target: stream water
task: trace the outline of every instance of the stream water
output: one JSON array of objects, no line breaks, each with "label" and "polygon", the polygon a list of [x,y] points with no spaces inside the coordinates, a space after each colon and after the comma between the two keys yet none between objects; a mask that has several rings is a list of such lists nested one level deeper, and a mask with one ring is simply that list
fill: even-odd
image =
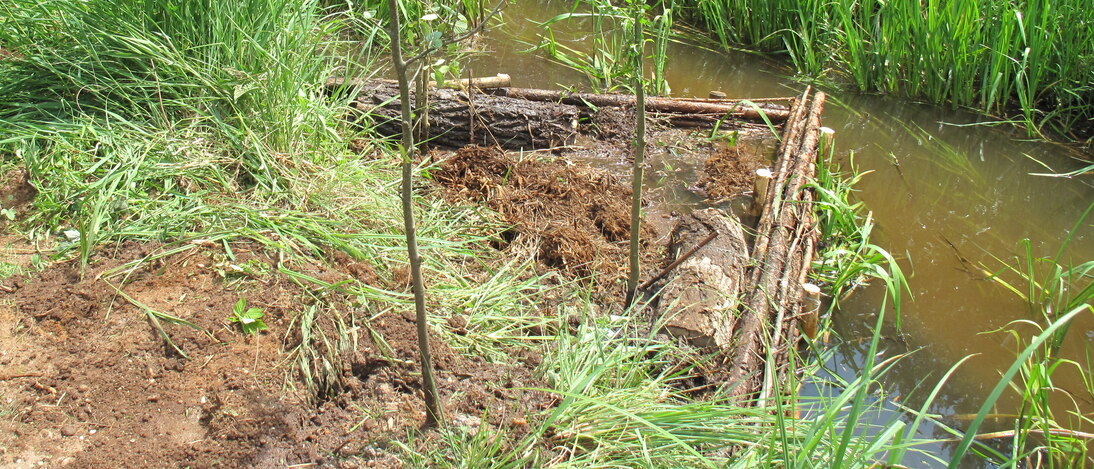
[{"label": "stream water", "polygon": [[[1006,126],[971,125],[982,120],[973,114],[896,99],[828,90],[830,95],[822,123],[836,130],[837,161],[847,168],[852,157],[859,171],[870,172],[857,187],[876,224],[873,241],[895,255],[908,278],[912,297],[902,305],[903,326],[898,330],[888,323],[883,342],[885,356],[908,353],[883,380],[887,401],[918,408],[940,377],[964,356],[976,355],[962,365],[929,408],[947,424],[961,429],[967,422],[962,415],[973,414],[1013,361],[1019,346],[1011,334],[995,331],[1016,320],[1039,320],[1022,299],[986,277],[985,271],[998,271],[1024,252],[1019,241],[1029,238],[1034,255],[1052,256],[1068,235],[1072,239],[1062,259],[1078,264],[1094,258],[1094,226],[1089,220],[1072,233],[1071,229],[1094,198],[1094,181],[1090,176],[1069,178],[1039,176],[1033,173],[1063,173],[1083,167],[1066,146],[1023,140],[1024,134]],[[738,98],[797,96],[804,85],[785,77],[791,72],[780,65],[747,53],[721,53],[675,43],[670,45],[667,78],[675,96],[705,96],[713,89]],[[503,27],[487,32],[484,54],[474,57],[469,66],[475,76],[511,73],[514,86],[544,88],[583,87],[588,83],[584,74],[523,50],[538,41],[542,28],[535,23],[567,11],[572,2],[521,2],[508,6]],[[827,364],[832,373],[851,378],[859,374],[884,293],[878,284],[858,290],[833,317],[835,334],[829,344],[836,352]],[[1063,353],[1090,369],[1085,354],[1094,342],[1094,323],[1088,315],[1073,324]],[[1079,411],[1090,417],[1094,404],[1079,375],[1065,370],[1053,378],[1055,384],[1075,397]],[[556,38],[577,48],[588,42],[588,24],[574,22],[571,29],[556,29]],[[1059,422],[1087,431],[1066,414],[1077,407],[1062,392],[1056,394]],[[1011,392],[996,406],[999,414],[1015,414],[1017,399]],[[986,421],[986,431],[1012,429],[1012,420],[1004,418]],[[951,438],[937,426],[921,428],[922,437]],[[953,444],[941,443],[932,450],[944,458]],[[1017,327],[1026,342],[1037,332],[1031,327]],[[914,465],[929,467],[937,464],[922,460]],[[686,187],[676,189],[684,198],[688,199]]]}]

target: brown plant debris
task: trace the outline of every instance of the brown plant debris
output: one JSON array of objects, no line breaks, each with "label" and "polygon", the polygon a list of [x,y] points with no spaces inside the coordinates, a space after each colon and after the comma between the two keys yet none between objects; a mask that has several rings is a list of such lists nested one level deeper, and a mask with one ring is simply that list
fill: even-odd
[{"label": "brown plant debris", "polygon": [[[469,146],[461,149],[443,162],[433,178],[446,189],[446,197],[451,201],[481,203],[501,214],[503,221],[513,226],[509,237],[514,245],[533,246],[536,259],[548,266],[579,275],[596,274],[610,280],[620,279],[626,269],[627,244],[630,226],[629,218],[631,190],[615,178],[581,164],[560,160],[517,159],[495,148]],[[647,231],[642,238],[649,239]]]}]

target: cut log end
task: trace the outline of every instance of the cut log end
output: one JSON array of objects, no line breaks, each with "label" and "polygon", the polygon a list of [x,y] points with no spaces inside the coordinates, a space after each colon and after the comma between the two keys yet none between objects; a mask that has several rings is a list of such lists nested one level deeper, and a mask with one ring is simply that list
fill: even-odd
[{"label": "cut log end", "polygon": [[771,182],[775,174],[769,169],[762,168],[755,171],[753,198],[750,211],[753,216],[759,216],[768,197],[768,193]]},{"label": "cut log end", "polygon": [[803,297],[802,304],[802,312],[799,317],[799,325],[803,333],[811,340],[816,338],[819,321],[820,308],[821,304],[821,290],[819,286],[811,283],[802,284]]}]

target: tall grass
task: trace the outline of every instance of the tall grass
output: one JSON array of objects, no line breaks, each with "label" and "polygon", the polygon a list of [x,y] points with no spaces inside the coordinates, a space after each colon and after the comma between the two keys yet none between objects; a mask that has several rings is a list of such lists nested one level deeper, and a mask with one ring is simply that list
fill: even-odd
[{"label": "tall grass", "polygon": [[336,110],[324,100],[323,81],[337,63],[314,58],[328,47],[340,24],[319,21],[315,2],[111,1],[6,1],[0,8],[0,43],[15,54],[0,65],[0,129],[5,157],[22,160],[40,194],[33,222],[52,229],[64,224],[80,229],[80,254],[85,263],[92,247],[126,225],[130,231],[177,232],[195,228],[212,211],[209,198],[260,189],[267,203],[281,199],[313,162],[314,153],[336,145]]},{"label": "tall grass", "polygon": [[812,0],[800,1],[688,0],[678,2],[687,18],[704,26],[724,45],[740,45],[787,53],[799,72],[815,78],[832,72],[842,75],[860,90],[892,93],[970,108],[1025,124],[1032,135],[1046,129],[1074,138],[1090,138],[1094,96],[1094,10],[1083,0],[963,0],[948,2],[903,0],[889,1]]},{"label": "tall grass", "polygon": [[46,119],[85,114],[114,122],[137,121],[166,129],[184,127],[198,120],[240,151],[241,159],[255,183],[278,189],[280,164],[269,153],[295,154],[304,143],[331,136],[330,112],[321,104],[322,84],[334,64],[314,57],[322,52],[340,24],[319,21],[316,2],[276,2],[249,0],[236,2],[151,0],[122,2],[53,0],[5,2],[0,42],[22,58],[3,63],[4,121]]},{"label": "tall grass", "polygon": [[[1005,266],[990,277],[1029,305],[1030,318],[1012,322],[1008,327],[1016,342],[1025,346],[1017,352],[1017,359],[1005,373],[973,422],[969,432],[973,433],[995,401],[1009,387],[1019,394],[1022,404],[1014,421],[1014,430],[999,437],[1009,437],[1012,449],[1011,460],[1042,460],[1044,467],[1085,467],[1091,463],[1087,446],[1090,435],[1071,430],[1094,424],[1094,420],[1082,411],[1083,404],[1094,397],[1094,387],[1090,377],[1089,354],[1084,364],[1079,357],[1067,358],[1061,354],[1073,322],[1078,316],[1094,314],[1094,260],[1075,265],[1065,262],[1064,255],[1074,235],[1094,209],[1092,203],[1062,241],[1053,257],[1039,257],[1033,254],[1032,244],[1028,239],[1021,242],[1022,253],[1010,264],[998,259]],[[1054,385],[1054,374],[1077,374],[1087,386],[1077,394]],[[1019,329],[1031,328],[1038,334],[1031,340],[1025,340]],[[1053,396],[1073,405],[1073,409],[1067,409],[1054,401]]]}]

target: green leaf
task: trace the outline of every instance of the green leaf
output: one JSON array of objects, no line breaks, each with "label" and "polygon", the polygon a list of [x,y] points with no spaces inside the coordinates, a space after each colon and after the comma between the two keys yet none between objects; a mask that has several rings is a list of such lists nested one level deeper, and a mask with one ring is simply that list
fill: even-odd
[{"label": "green leaf", "polygon": [[264,313],[262,309],[257,307],[247,308],[245,299],[241,298],[233,307],[233,315],[228,319],[232,322],[239,323],[244,334],[252,335],[269,328],[262,320]]}]

